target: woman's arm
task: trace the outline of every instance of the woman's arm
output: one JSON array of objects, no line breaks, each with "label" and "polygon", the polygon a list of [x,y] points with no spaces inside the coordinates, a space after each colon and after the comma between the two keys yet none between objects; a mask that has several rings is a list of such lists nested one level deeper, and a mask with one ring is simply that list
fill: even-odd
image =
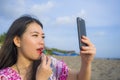
[{"label": "woman's arm", "polygon": [[78,74],[78,79],[76,80],[90,80],[91,78],[91,64],[94,58],[95,52],[96,54],[96,48],[95,47],[87,37],[83,36],[81,41],[86,44],[88,45],[86,46],[82,46],[80,53],[81,57],[81,60],[82,64],[80,65],[82,65],[79,73]]},{"label": "woman's arm", "polygon": [[82,65],[80,72],[77,74],[78,76],[76,80],[91,80],[91,64],[84,64],[86,65]]},{"label": "woman's arm", "polygon": [[94,58],[95,52],[96,54],[96,49],[89,39],[87,37],[83,36],[82,38],[82,42],[88,45],[89,46],[82,46],[80,53],[81,59],[81,68],[79,72],[74,72],[71,70],[69,70],[69,74],[67,80],[90,80],[91,78],[91,65],[92,61]]}]

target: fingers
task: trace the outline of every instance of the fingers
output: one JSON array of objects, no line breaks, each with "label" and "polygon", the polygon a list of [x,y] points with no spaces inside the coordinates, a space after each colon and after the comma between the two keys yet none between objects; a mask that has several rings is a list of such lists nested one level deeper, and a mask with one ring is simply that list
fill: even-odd
[{"label": "fingers", "polygon": [[50,74],[54,74],[52,72],[52,68],[50,66],[51,62],[51,58],[47,56],[46,56],[43,54],[41,58],[41,62],[37,69],[36,75],[36,79],[39,80],[37,79],[44,80],[48,80],[48,78],[52,75]]},{"label": "fingers", "polygon": [[96,48],[92,46],[82,46],[81,53],[88,54],[93,53],[93,55],[96,51]]},{"label": "fingers", "polygon": [[51,58],[47,56],[46,57],[43,53],[41,60],[42,60],[41,64],[43,65],[50,66],[51,62]]},{"label": "fingers", "polygon": [[89,46],[95,47],[94,46],[91,42],[86,36],[82,36],[82,37],[81,41]]},{"label": "fingers", "polygon": [[43,54],[41,57],[41,64],[46,65],[46,56]]},{"label": "fingers", "polygon": [[82,59],[82,63],[85,63],[83,64],[87,63],[87,64],[92,62],[96,53],[96,49],[92,42],[86,37],[84,36],[83,35],[81,41],[86,44],[88,45],[86,46],[82,46],[81,49],[80,54]]},{"label": "fingers", "polygon": [[46,57],[48,58],[47,62],[47,66],[50,66],[51,64],[51,58],[50,57]]},{"label": "fingers", "polygon": [[82,46],[81,48],[81,52],[79,53],[86,54],[95,54],[96,52],[96,48],[95,47],[87,37],[83,36],[82,37],[82,42],[88,45],[89,46]]},{"label": "fingers", "polygon": [[82,51],[79,53],[86,54],[95,54],[95,51],[93,50],[85,50],[87,51]]}]

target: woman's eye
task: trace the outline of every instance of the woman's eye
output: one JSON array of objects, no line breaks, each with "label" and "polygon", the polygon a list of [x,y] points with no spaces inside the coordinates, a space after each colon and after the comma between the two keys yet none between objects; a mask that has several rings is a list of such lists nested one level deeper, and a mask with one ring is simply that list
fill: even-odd
[{"label": "woman's eye", "polygon": [[31,36],[38,37],[38,35],[37,35],[33,35]]},{"label": "woman's eye", "polygon": [[45,37],[46,36],[42,36],[43,40]]}]

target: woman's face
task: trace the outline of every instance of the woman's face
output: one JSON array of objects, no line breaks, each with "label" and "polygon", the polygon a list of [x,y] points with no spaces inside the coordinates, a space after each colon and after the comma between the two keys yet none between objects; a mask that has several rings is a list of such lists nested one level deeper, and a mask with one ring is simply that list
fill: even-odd
[{"label": "woman's face", "polygon": [[21,55],[31,60],[35,60],[39,59],[42,54],[42,51],[44,47],[44,34],[42,29],[40,25],[35,22],[34,22],[32,23],[31,23],[28,25],[26,30],[20,39],[20,47],[18,49],[18,55]]}]

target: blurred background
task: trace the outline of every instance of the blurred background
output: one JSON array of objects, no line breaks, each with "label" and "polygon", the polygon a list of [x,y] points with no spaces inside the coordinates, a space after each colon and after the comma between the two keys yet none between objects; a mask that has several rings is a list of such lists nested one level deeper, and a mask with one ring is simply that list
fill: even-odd
[{"label": "blurred background", "polygon": [[74,51],[77,53],[79,52],[78,37],[76,20],[76,16],[77,18],[78,16],[84,19],[85,19],[86,23],[87,35],[90,39],[95,45],[97,49],[97,53],[95,57],[100,58],[120,58],[120,41],[120,34],[119,36],[120,30],[120,4],[119,6],[120,0],[1,0],[0,3],[0,35],[4,34],[8,29],[14,20],[23,15],[26,14],[34,15],[35,16],[43,23],[45,35],[45,43],[48,48],[55,48],[63,50]]}]

